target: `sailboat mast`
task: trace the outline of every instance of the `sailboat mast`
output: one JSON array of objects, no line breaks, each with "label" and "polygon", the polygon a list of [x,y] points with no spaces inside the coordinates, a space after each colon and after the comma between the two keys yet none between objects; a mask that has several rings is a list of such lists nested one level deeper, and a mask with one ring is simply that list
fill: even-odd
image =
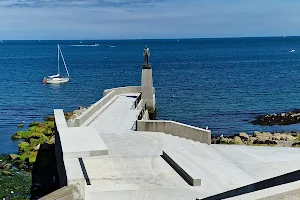
[{"label": "sailboat mast", "polygon": [[62,59],[62,60],[64,64],[64,66],[68,75],[69,79],[70,77],[65,61],[61,50],[62,49],[59,49]]},{"label": "sailboat mast", "polygon": [[58,51],[58,74],[60,74],[59,65],[59,52],[60,48],[58,43],[57,45]]}]

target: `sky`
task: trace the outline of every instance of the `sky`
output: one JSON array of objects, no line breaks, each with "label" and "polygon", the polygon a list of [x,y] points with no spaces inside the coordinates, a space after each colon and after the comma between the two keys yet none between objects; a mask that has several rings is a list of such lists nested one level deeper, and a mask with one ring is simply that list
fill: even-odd
[{"label": "sky", "polygon": [[300,35],[300,0],[0,0],[0,39],[5,40],[26,39],[30,40],[41,39],[77,39],[81,40],[90,39],[145,39],[168,38],[204,38],[227,37],[291,36],[296,36]]}]

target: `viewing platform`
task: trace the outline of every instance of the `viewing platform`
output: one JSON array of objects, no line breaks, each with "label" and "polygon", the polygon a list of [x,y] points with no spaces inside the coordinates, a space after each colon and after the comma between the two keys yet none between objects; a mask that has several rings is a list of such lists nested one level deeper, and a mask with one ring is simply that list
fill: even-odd
[{"label": "viewing platform", "polygon": [[[268,193],[268,196],[289,191],[286,187],[276,190],[266,190],[281,184],[290,184],[300,178],[300,149],[294,148],[267,147],[228,145],[211,145],[211,131],[173,121],[149,119],[154,115],[156,107],[151,68],[144,68],[142,72],[141,86],[123,87],[105,90],[102,98],[74,120],[73,126],[68,126],[62,110],[54,110],[56,133],[55,143],[57,164],[61,189],[48,195],[42,199],[58,199],[62,194],[71,198],[92,200],[107,199],[175,199],[190,200],[201,199],[223,199],[245,195],[245,199],[258,199],[248,194],[258,190],[263,194]],[[296,187],[291,187],[292,191]]]}]

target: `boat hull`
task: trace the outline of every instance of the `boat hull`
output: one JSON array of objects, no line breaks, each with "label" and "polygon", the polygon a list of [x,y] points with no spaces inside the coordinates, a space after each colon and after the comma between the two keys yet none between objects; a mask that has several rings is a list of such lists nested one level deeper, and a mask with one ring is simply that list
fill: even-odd
[{"label": "boat hull", "polygon": [[69,80],[69,78],[53,78],[51,79],[47,78],[46,80],[45,78],[45,83],[50,84],[58,84],[67,83]]}]

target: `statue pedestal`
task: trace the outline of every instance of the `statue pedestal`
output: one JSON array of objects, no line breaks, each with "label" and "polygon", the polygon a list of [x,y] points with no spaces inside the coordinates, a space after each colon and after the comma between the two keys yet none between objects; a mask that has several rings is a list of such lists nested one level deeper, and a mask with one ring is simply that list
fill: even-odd
[{"label": "statue pedestal", "polygon": [[151,64],[150,63],[146,64],[148,63],[144,63],[142,66],[142,69],[151,69]]},{"label": "statue pedestal", "polygon": [[[142,93],[142,100],[143,98],[146,102],[146,108],[152,110],[152,109],[155,110],[155,94],[153,86],[152,69],[150,64],[150,67],[151,68],[144,68],[144,66],[143,64],[142,75],[141,87]],[[149,65],[146,64],[147,66],[148,67]]]}]

